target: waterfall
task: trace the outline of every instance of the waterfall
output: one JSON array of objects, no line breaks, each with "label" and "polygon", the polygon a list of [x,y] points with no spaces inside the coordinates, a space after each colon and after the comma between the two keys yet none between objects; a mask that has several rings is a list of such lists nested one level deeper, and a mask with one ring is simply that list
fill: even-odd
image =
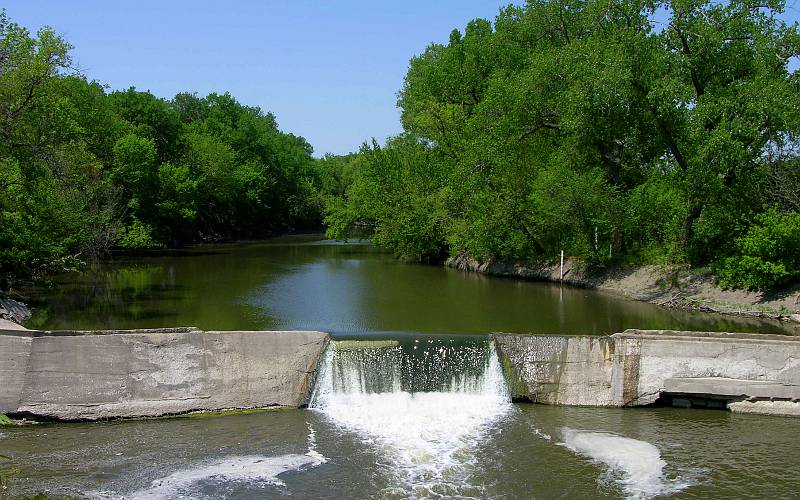
[{"label": "waterfall", "polygon": [[380,453],[386,474],[393,479],[390,489],[381,493],[387,496],[480,496],[480,487],[469,483],[478,448],[496,425],[512,408],[500,365],[492,343],[483,338],[463,340],[421,338],[415,340],[379,342],[333,341],[325,354],[310,405],[313,410],[320,412],[343,431],[353,433]]}]

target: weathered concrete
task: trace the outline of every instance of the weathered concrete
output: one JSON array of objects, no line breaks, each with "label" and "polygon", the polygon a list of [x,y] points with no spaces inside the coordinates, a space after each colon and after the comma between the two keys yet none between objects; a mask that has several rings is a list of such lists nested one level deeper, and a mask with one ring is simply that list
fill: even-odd
[{"label": "weathered concrete", "polygon": [[626,349],[621,352],[617,364],[625,364],[635,359],[637,367],[627,380],[616,379],[614,385],[614,401],[616,405],[636,406],[654,403],[661,393],[702,394],[724,398],[756,399],[761,398],[794,399],[800,388],[800,337],[751,334],[628,330],[613,336],[616,342],[625,344]]},{"label": "weathered concrete", "polygon": [[[794,414],[795,405],[789,403],[800,401],[800,337],[772,335],[665,331],[628,330],[608,337],[530,335],[526,336],[498,334],[494,337],[513,397],[551,404],[602,406],[639,406],[653,403],[664,395],[707,398],[729,402],[743,401],[749,404],[729,405],[731,411],[776,413]],[[767,405],[759,403],[764,400],[783,401],[788,404]]]},{"label": "weathered concrete", "polygon": [[28,329],[17,323],[13,321],[0,317],[0,330],[10,330],[27,331]]},{"label": "weathered concrete", "polygon": [[728,403],[728,408],[735,413],[742,413],[783,416],[800,416],[800,402],[796,401],[770,400],[757,400],[755,401],[736,401]]},{"label": "weathered concrete", "polygon": [[535,402],[551,404],[608,406],[612,404],[611,377],[614,343],[609,337],[575,336],[557,336],[543,335],[527,336],[498,334],[494,337],[512,398],[529,400]]},{"label": "weathered concrete", "polygon": [[20,406],[31,349],[33,335],[22,333],[16,333],[15,335],[5,334],[0,330],[0,414],[13,411]]},{"label": "weathered concrete", "polygon": [[22,332],[0,331],[0,413],[23,414],[69,420],[91,420],[105,418],[153,416],[203,410],[281,406],[299,407],[307,404],[320,356],[328,341],[328,335],[320,332],[204,332],[193,328],[173,329],[91,332]]}]

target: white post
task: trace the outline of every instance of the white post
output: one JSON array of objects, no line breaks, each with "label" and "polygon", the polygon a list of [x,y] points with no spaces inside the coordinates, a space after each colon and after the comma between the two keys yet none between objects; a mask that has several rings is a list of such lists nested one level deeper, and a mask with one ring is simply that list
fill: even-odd
[{"label": "white post", "polygon": [[563,281],[563,277],[564,273],[563,269],[564,263],[564,252],[562,249],[561,253],[560,266],[560,281],[564,282]]}]

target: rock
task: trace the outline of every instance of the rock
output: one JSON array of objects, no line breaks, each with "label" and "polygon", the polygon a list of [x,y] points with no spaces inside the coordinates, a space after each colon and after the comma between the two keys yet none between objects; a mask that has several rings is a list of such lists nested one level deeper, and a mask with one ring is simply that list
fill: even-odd
[{"label": "rock", "polygon": [[[0,297],[0,319],[8,320],[21,325],[31,317],[31,313],[25,304],[8,298]],[[2,328],[3,324],[0,324],[0,328]]]}]

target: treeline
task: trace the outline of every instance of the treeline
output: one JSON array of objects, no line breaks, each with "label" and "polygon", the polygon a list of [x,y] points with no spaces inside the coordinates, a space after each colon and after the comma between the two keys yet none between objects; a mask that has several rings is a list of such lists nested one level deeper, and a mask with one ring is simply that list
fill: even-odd
[{"label": "treeline", "polygon": [[757,2],[743,1],[536,0],[502,9],[493,24],[480,18],[469,23],[463,33],[453,30],[447,45],[434,44],[412,60],[398,99],[404,132],[383,145],[366,144],[357,157],[341,160],[351,166],[345,195],[330,202],[326,220],[331,236],[343,236],[354,224],[373,227],[376,241],[408,259],[439,260],[450,255],[552,261],[560,252],[583,257],[596,270],[612,263],[685,262],[713,267],[725,286],[765,288],[800,279],[800,75],[788,66],[800,53],[797,25],[786,25],[774,16],[784,8],[781,1]]},{"label": "treeline", "polygon": [[0,13],[0,290],[17,280],[46,275],[101,256],[116,246],[128,249],[159,248],[190,242],[253,238],[305,228],[320,228],[323,205],[320,177],[309,144],[301,137],[279,131],[274,115],[243,105],[227,94],[202,97],[182,92],[169,101],[135,89],[111,92],[72,69],[69,44],[49,28],[41,29],[35,36]]}]

